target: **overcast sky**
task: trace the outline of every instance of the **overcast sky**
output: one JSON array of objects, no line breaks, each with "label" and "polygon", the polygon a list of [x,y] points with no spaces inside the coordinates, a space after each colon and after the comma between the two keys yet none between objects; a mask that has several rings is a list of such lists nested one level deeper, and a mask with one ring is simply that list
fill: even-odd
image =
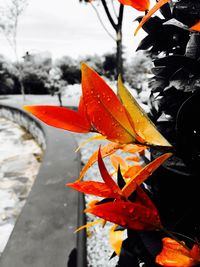
[{"label": "overcast sky", "polygon": [[[109,37],[100,24],[95,13],[90,4],[80,4],[78,0],[29,0],[28,5],[25,11],[21,16],[18,30],[18,51],[20,58],[24,55],[26,51],[33,52],[42,52],[49,51],[54,59],[66,55],[74,57],[82,56],[87,54],[91,55],[114,51],[115,47],[115,42]],[[130,7],[125,7],[124,22],[123,27],[125,52],[126,52],[133,56],[136,47],[144,33],[141,31],[135,38],[133,34],[137,24],[134,20],[137,16],[141,14]],[[13,59],[13,53],[2,34],[0,36],[0,53],[5,55],[12,59]],[[106,17],[102,17],[103,20],[108,27],[110,24],[106,22]],[[9,0],[0,0],[1,4]],[[114,31],[109,27],[110,33]],[[101,14],[104,14],[103,9]]]}]

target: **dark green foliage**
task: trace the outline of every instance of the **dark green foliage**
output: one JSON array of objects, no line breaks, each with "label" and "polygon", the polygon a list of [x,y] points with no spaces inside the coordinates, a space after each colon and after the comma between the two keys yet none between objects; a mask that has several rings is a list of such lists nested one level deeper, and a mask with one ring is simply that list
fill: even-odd
[{"label": "dark green foliage", "polygon": [[14,78],[11,72],[11,64],[9,64],[3,56],[0,56],[0,94],[6,94],[8,92],[12,92],[13,94],[14,88]]},{"label": "dark green foliage", "polygon": [[[153,200],[159,211],[163,225],[175,232],[182,233],[182,241],[188,241],[184,236],[197,240],[200,240],[199,216],[197,216],[199,187],[198,184],[200,157],[200,124],[198,116],[200,111],[200,64],[200,32],[190,32],[188,28],[192,26],[200,20],[200,2],[196,0],[180,0],[167,3],[160,9],[162,17],[154,16],[148,22],[144,24],[143,28],[147,35],[140,43],[137,50],[144,50],[149,52],[153,60],[152,77],[149,82],[149,86],[151,90],[150,101],[151,105],[149,114],[151,118],[155,123],[158,129],[173,145],[175,149],[175,155],[166,161],[158,170],[153,173],[148,181],[148,190]],[[161,244],[161,237],[154,232],[152,236],[148,233],[136,233],[130,230],[128,237],[124,243],[118,266],[139,266],[138,260],[142,260],[147,267],[156,266],[155,261],[155,257],[162,248],[156,249],[157,245]],[[152,160],[159,156],[159,152],[153,149],[150,149]],[[138,237],[137,243],[133,245],[134,234]],[[141,244],[141,251],[137,246]],[[141,17],[136,19],[140,21]],[[129,264],[125,265],[129,260]]]},{"label": "dark green foliage", "polygon": [[115,80],[116,74],[116,55],[111,53],[107,54],[105,54],[104,57],[103,68],[104,72],[103,74],[108,78],[112,80]]},{"label": "dark green foliage", "polygon": [[80,83],[81,75],[80,71],[80,67],[77,62],[70,57],[68,56],[64,56],[56,62],[56,66],[61,70],[61,78],[69,84],[71,84]]},{"label": "dark green foliage", "polygon": [[48,74],[51,68],[52,62],[51,57],[47,54],[43,53],[45,54],[34,54],[24,58],[24,61],[25,62],[21,63],[22,73],[22,81],[25,88],[25,93],[28,94],[48,94],[48,90],[45,85],[45,83],[48,77]]},{"label": "dark green foliage", "polygon": [[151,69],[152,67],[152,60],[148,52],[137,52],[132,58],[129,62],[125,62],[124,67],[124,77],[125,81],[129,83],[130,87],[131,88],[136,90],[139,92],[146,90],[149,79],[152,75]]}]

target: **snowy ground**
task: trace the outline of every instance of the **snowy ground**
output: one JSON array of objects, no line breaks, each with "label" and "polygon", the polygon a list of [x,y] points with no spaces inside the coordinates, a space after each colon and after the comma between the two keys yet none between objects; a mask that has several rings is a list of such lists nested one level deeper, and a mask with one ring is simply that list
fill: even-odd
[{"label": "snowy ground", "polygon": [[42,154],[42,150],[29,134],[23,129],[16,124],[3,118],[0,118],[0,254],[2,253],[6,245],[12,231],[15,223],[25,203],[40,166],[40,161]]}]

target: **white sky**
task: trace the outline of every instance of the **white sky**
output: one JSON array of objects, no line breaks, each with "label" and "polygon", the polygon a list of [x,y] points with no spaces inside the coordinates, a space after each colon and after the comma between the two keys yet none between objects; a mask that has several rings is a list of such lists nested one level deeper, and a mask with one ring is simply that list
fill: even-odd
[{"label": "white sky", "polygon": [[[22,57],[26,51],[33,52],[50,52],[54,59],[65,55],[69,55],[72,57],[76,57],[86,55],[102,54],[106,52],[114,51],[115,47],[115,43],[107,34],[100,24],[95,13],[90,4],[80,4],[78,0],[29,0],[29,3],[25,11],[21,16],[18,31],[18,51],[19,57]],[[133,34],[134,30],[137,26],[137,22],[133,22],[134,19],[141,14],[130,7],[126,6],[125,8],[123,30],[123,43],[125,47],[125,52],[132,56],[140,40],[145,34],[141,31],[135,38]],[[0,54],[3,54],[13,60],[13,53],[7,42],[2,34],[0,34]],[[105,23],[109,28],[112,33],[114,33],[109,23]],[[9,0],[0,0],[0,3],[5,3]],[[103,17],[103,21],[107,22],[106,17]],[[104,14],[103,9],[101,14]]]}]

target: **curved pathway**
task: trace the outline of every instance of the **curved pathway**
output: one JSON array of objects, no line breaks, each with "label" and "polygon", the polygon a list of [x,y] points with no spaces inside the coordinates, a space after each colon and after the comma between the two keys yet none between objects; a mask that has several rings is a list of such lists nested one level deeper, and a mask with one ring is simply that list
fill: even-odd
[{"label": "curved pathway", "polygon": [[78,193],[70,188],[64,187],[66,183],[74,181],[78,177],[80,169],[80,155],[75,152],[77,145],[72,134],[63,130],[53,128],[41,123],[41,126],[44,131],[46,143],[46,148],[43,161],[38,175],[33,186],[26,203],[18,219],[13,232],[0,261],[0,267],[25,267],[29,266],[38,267],[64,267],[68,266],[69,257],[77,246],[76,241],[76,236],[73,232],[77,227],[77,219]]}]

